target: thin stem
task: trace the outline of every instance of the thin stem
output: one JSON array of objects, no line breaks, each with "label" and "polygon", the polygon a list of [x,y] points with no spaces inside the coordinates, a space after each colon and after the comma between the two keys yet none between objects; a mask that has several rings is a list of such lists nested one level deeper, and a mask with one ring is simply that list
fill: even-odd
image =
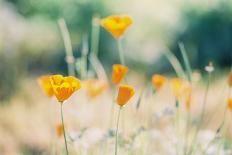
[{"label": "thin stem", "polygon": [[185,78],[185,74],[183,69],[180,63],[174,54],[168,49],[162,53],[164,54],[164,55],[170,63],[176,73],[179,78]]},{"label": "thin stem", "polygon": [[74,61],[75,61],[74,59],[72,47],[71,42],[70,35],[66,24],[64,19],[62,18],[58,20],[59,27],[61,32],[64,43],[66,55],[66,59],[68,67],[68,73],[69,75],[73,75],[74,77],[75,73],[75,68]]},{"label": "thin stem", "polygon": [[184,142],[185,140],[184,145],[185,145],[184,148],[184,155],[188,154],[187,153],[188,145],[188,134],[190,122],[191,118],[190,111],[187,111],[187,117],[186,126],[185,133],[185,137]]},{"label": "thin stem", "polygon": [[89,58],[90,62],[96,73],[98,78],[101,79],[105,80],[103,81],[108,81],[107,75],[105,70],[102,64],[98,58],[97,58],[95,54],[91,54]]},{"label": "thin stem", "polygon": [[61,117],[63,130],[63,134],[65,143],[66,155],[69,155],[67,144],[66,135],[64,122],[63,115],[63,105],[62,107],[63,103],[61,103]]},{"label": "thin stem", "polygon": [[81,57],[81,63],[82,61],[81,66],[81,75],[82,79],[83,79],[87,77],[87,73],[88,69],[87,62],[88,56],[87,56],[89,51],[88,50],[88,39],[87,35],[84,35],[83,40],[82,46]]},{"label": "thin stem", "polygon": [[205,151],[204,149],[202,154],[204,155],[207,151],[208,149],[211,145],[211,143],[212,145],[215,140],[216,140],[217,136],[220,132],[224,125],[226,120],[226,116],[225,118],[227,110],[227,108],[224,113],[223,120],[219,127],[218,128],[214,137],[207,145],[205,149]]},{"label": "thin stem", "polygon": [[99,15],[97,15],[93,17],[92,21],[92,25],[91,40],[91,47],[90,51],[91,53],[89,59],[90,62],[97,75],[99,79],[103,79],[103,80],[107,81],[107,76],[104,68],[102,64],[98,58],[99,48],[100,32],[100,20]]},{"label": "thin stem", "polygon": [[118,139],[118,131],[120,116],[120,114],[122,107],[120,106],[118,113],[117,123],[116,130],[115,144],[115,155],[117,155]]},{"label": "thin stem", "polygon": [[211,78],[211,72],[208,73],[208,78],[206,90],[204,96],[202,109],[200,118],[200,122],[197,127],[195,135],[192,142],[190,146],[192,146],[189,152],[189,155],[191,155],[193,152],[193,147],[194,147],[193,145],[195,142],[199,131],[203,121],[205,113],[205,109],[207,100],[207,96],[208,96],[209,89]]},{"label": "thin stem", "polygon": [[100,21],[99,16],[95,16],[94,18],[93,16],[92,22],[92,26],[91,41],[91,52],[95,54],[97,56],[98,56],[99,40],[100,30],[99,19]]},{"label": "thin stem", "polygon": [[113,102],[112,101],[111,108],[111,113],[109,123],[109,128],[113,127],[112,126],[112,124],[114,116],[114,107],[115,103]]},{"label": "thin stem", "polygon": [[[175,122],[175,128],[177,136],[179,136],[179,103],[178,99],[175,99],[175,107],[176,111]],[[176,154],[178,155],[179,153],[178,141],[175,146],[176,148]]]},{"label": "thin stem", "polygon": [[184,45],[181,41],[179,44],[179,46],[181,53],[182,56],[184,61],[184,65],[187,72],[187,76],[189,81],[191,82],[192,80],[192,72],[189,60],[187,56],[187,53],[184,47]]},{"label": "thin stem", "polygon": [[125,65],[124,51],[123,51],[121,39],[119,39],[117,40],[119,53],[120,63],[124,65]]}]

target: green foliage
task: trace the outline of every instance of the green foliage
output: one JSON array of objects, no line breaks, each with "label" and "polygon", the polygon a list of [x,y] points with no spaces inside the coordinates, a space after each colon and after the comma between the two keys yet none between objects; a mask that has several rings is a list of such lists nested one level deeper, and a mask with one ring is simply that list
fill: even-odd
[{"label": "green foliage", "polygon": [[[57,20],[64,17],[71,35],[71,39],[75,57],[79,57],[81,51],[82,37],[86,35],[90,37],[91,31],[92,17],[97,14],[101,17],[106,16],[109,11],[106,6],[106,1],[102,0],[55,0],[5,0],[13,5],[16,10],[11,12],[16,15],[16,21],[19,21],[25,25],[25,29],[29,31],[18,45],[11,44],[11,46],[18,50],[13,52],[18,54],[6,56],[0,55],[1,62],[0,63],[0,70],[3,75],[0,79],[0,100],[8,99],[16,90],[19,77],[29,72],[38,74],[37,72],[55,73],[66,72],[67,70],[67,65],[64,59],[65,53],[60,31],[59,32]],[[2,47],[0,53],[6,51],[5,47]],[[23,16],[22,21],[20,16],[17,13]]]},{"label": "green foliage", "polygon": [[12,95],[16,92],[19,85],[20,77],[20,75],[23,73],[19,74],[19,72],[20,66],[17,61],[13,58],[8,58],[6,54],[2,53],[0,53],[0,71],[1,75],[0,82],[0,101],[4,100],[4,101],[9,99],[11,95]]},{"label": "green foliage", "polygon": [[28,18],[30,18],[36,16],[43,16],[43,18],[47,18],[51,20],[56,22],[60,17],[64,18],[67,23],[69,30],[73,33],[78,32],[79,34],[78,35],[85,33],[89,33],[91,29],[91,22],[93,15],[97,14],[101,15],[105,15],[108,11],[109,12],[106,8],[105,3],[103,0],[70,0],[58,0],[60,1],[54,0],[6,0],[13,3],[16,7],[19,13]]},{"label": "green foliage", "polygon": [[180,57],[180,52],[178,48],[178,42],[183,42],[190,58],[191,58],[191,62],[193,66],[198,68],[203,69],[205,65],[207,65],[209,61],[213,61],[217,65],[223,67],[228,67],[231,65],[232,51],[232,18],[231,20],[232,11],[230,3],[226,3],[222,2],[220,5],[207,11],[201,11],[197,8],[185,8],[183,15],[183,23],[181,29],[176,34],[176,36],[171,46],[171,51],[175,51],[177,56]]}]

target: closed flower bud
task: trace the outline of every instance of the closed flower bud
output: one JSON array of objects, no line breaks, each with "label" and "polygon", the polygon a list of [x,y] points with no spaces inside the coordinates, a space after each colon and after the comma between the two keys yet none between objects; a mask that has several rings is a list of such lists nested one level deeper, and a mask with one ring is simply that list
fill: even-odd
[{"label": "closed flower bud", "polygon": [[134,88],[128,85],[120,85],[119,87],[117,99],[117,104],[121,106],[125,105],[133,96],[135,92]]}]

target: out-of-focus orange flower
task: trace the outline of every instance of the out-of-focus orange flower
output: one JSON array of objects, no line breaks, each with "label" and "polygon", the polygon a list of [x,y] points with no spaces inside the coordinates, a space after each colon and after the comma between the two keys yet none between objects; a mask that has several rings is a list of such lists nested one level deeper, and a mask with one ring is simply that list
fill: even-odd
[{"label": "out-of-focus orange flower", "polygon": [[164,85],[166,81],[166,77],[163,76],[158,74],[154,74],[152,77],[152,83],[155,89],[158,90]]},{"label": "out-of-focus orange flower", "polygon": [[112,67],[112,83],[117,84],[119,84],[121,81],[125,76],[128,72],[128,68],[126,66],[119,64],[114,64]]},{"label": "out-of-focus orange flower", "polygon": [[92,80],[87,80],[83,82],[83,87],[87,90],[87,94],[88,96],[93,98],[99,95],[105,90],[107,89],[108,85],[106,81],[94,79],[90,79]]},{"label": "out-of-focus orange flower", "polygon": [[101,26],[111,33],[115,38],[119,38],[124,35],[124,34],[129,27],[133,22],[131,17],[127,16],[111,15],[113,16],[109,16],[101,20]]},{"label": "out-of-focus orange flower", "polygon": [[179,78],[175,78],[171,80],[171,84],[173,93],[176,99],[178,99],[182,96],[186,96],[187,94],[187,96],[191,93],[192,89],[190,84],[186,81]]},{"label": "out-of-focus orange flower", "polygon": [[229,98],[228,101],[228,107],[232,112],[232,98]]},{"label": "out-of-focus orange flower", "polygon": [[119,87],[117,99],[117,104],[121,106],[125,105],[133,96],[135,92],[134,88],[132,86],[126,85],[120,85]]},{"label": "out-of-focus orange flower", "polygon": [[44,92],[46,95],[50,97],[54,95],[53,90],[50,79],[50,76],[48,75],[44,75],[46,76],[41,76],[38,78],[38,82],[41,88]]},{"label": "out-of-focus orange flower", "polygon": [[228,79],[228,83],[231,88],[232,86],[232,72],[230,72]]},{"label": "out-of-focus orange flower", "polygon": [[62,124],[58,124],[56,127],[56,133],[57,137],[61,137],[64,133],[63,127],[64,128]]},{"label": "out-of-focus orange flower", "polygon": [[80,80],[72,76],[69,76],[65,77],[61,75],[52,75],[50,78],[53,89],[54,94],[59,102],[62,102],[68,99],[73,93],[79,89],[80,89],[81,85],[81,84]]},{"label": "out-of-focus orange flower", "polygon": [[187,110],[189,111],[191,109],[192,101],[192,96],[191,92],[186,96],[185,105]]}]

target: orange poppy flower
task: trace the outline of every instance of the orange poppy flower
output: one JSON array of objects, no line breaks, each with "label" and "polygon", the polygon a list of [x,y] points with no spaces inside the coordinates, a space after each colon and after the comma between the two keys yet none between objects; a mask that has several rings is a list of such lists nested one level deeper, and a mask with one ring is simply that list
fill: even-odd
[{"label": "orange poppy flower", "polygon": [[80,80],[72,76],[63,77],[62,75],[54,75],[50,77],[51,82],[53,89],[54,94],[59,102],[62,102],[68,99],[73,93],[79,89],[80,89],[81,85],[81,84]]},{"label": "orange poppy flower", "polygon": [[112,15],[114,16],[109,16],[101,20],[101,26],[107,30],[109,32],[116,38],[119,38],[124,35],[124,34],[129,27],[133,22],[131,17],[127,16]]},{"label": "orange poppy flower", "polygon": [[228,101],[228,107],[232,112],[232,98],[229,98]]},{"label": "orange poppy flower", "polygon": [[232,72],[230,72],[228,79],[228,83],[231,88],[232,86]]},{"label": "orange poppy flower", "polygon": [[44,76],[40,76],[38,79],[38,82],[41,88],[44,92],[46,95],[50,97],[54,95],[53,90],[50,79],[50,76],[48,75]]},{"label": "orange poppy flower", "polygon": [[114,64],[112,67],[112,83],[117,84],[119,84],[128,72],[128,68],[126,66],[119,64]]},{"label": "orange poppy flower", "polygon": [[57,137],[61,137],[64,133],[63,127],[64,128],[62,124],[58,124],[56,127],[56,133]]},{"label": "orange poppy flower", "polygon": [[158,74],[154,74],[152,77],[152,83],[155,89],[158,90],[164,85],[166,81],[166,77],[163,76]]},{"label": "orange poppy flower", "polygon": [[120,85],[119,87],[117,99],[117,104],[121,106],[125,105],[133,96],[135,92],[134,88],[128,85]]},{"label": "orange poppy flower", "polygon": [[107,82],[100,80],[95,79],[91,79],[91,80],[84,81],[83,83],[83,87],[86,88],[87,92],[87,94],[88,96],[93,98],[99,95],[105,90],[106,90],[108,86]]}]

